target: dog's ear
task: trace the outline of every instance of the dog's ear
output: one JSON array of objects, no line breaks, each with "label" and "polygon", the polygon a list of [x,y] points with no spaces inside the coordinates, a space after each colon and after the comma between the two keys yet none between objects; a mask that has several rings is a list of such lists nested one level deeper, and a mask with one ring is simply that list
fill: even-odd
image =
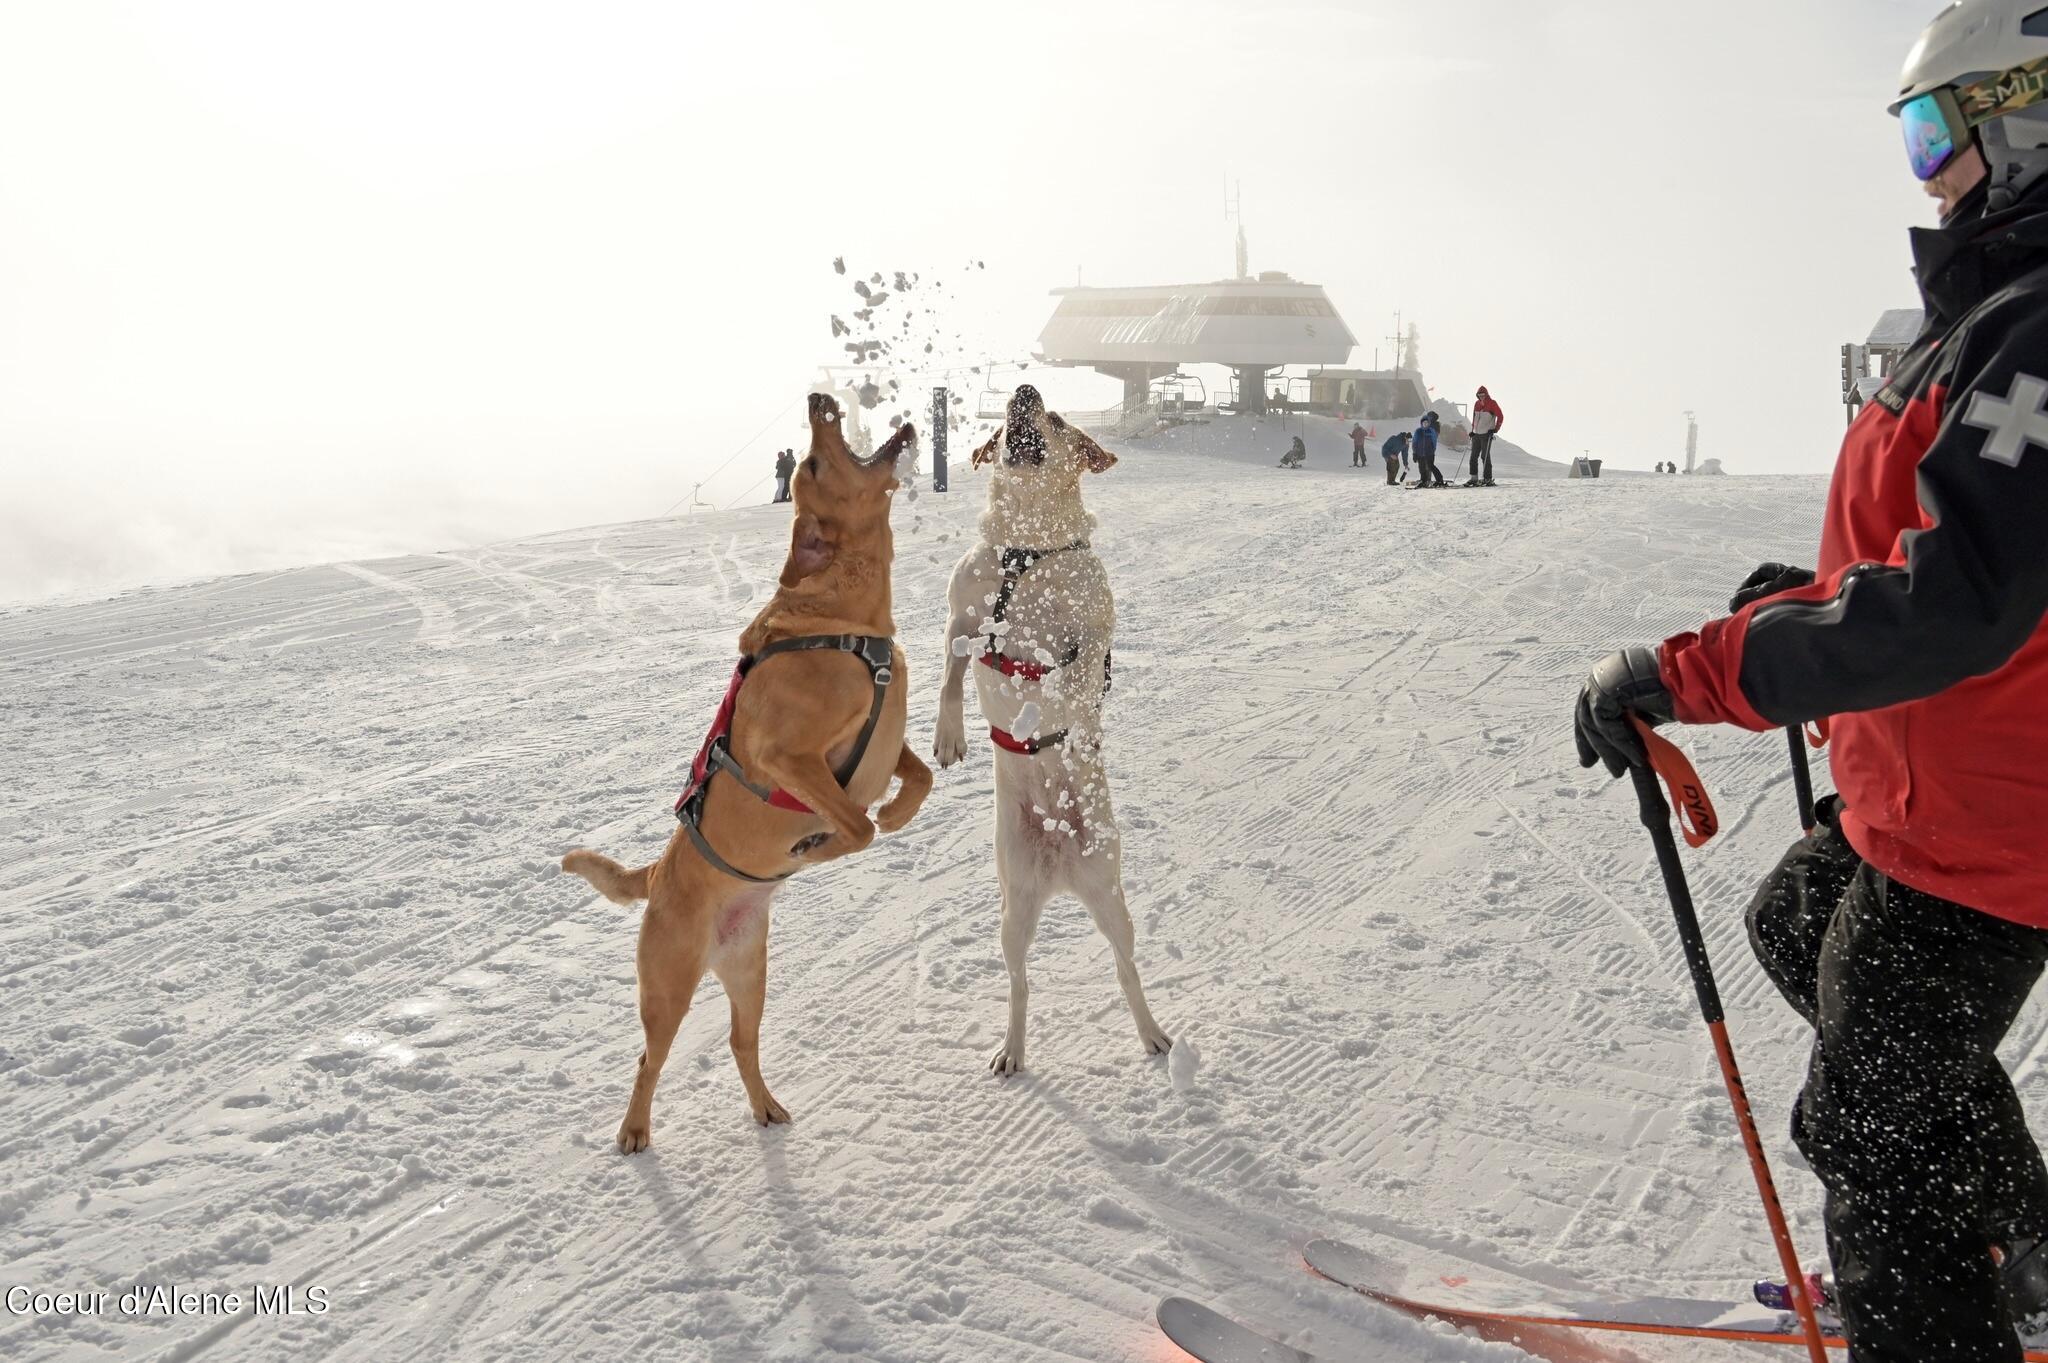
[{"label": "dog's ear", "polygon": [[999,425],[992,436],[985,442],[974,450],[972,457],[972,467],[978,467],[985,463],[990,463],[996,461],[1005,433],[1005,427]]},{"label": "dog's ear", "polygon": [[1106,450],[1090,437],[1076,429],[1073,433],[1088,472],[1100,473],[1105,471],[1117,462],[1117,457]]},{"label": "dog's ear", "polygon": [[834,544],[826,534],[822,523],[814,516],[806,514],[797,516],[793,528],[791,550],[780,578],[781,585],[786,588],[792,587],[827,567],[834,557]]}]

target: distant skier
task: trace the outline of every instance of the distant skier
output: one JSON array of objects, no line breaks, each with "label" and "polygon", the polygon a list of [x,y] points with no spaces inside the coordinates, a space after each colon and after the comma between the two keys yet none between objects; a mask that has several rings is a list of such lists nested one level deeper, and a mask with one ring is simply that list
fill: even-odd
[{"label": "distant skier", "polygon": [[792,451],[787,449],[778,453],[774,465],[776,484],[772,502],[782,503],[791,501],[790,482],[793,476],[797,462]]},{"label": "distant skier", "polygon": [[1471,424],[1471,454],[1470,477],[1465,486],[1494,486],[1491,451],[1495,435],[1504,423],[1502,410],[1483,384],[1477,391]]},{"label": "distant skier", "polygon": [[1307,453],[1302,436],[1295,436],[1290,449],[1280,458],[1279,467],[1297,469],[1303,467]]},{"label": "distant skier", "polygon": [[1405,480],[1412,436],[1404,429],[1382,444],[1382,453],[1384,458],[1388,486],[1397,485]]},{"label": "distant skier", "polygon": [[1416,488],[1445,487],[1446,483],[1435,462],[1440,432],[1440,418],[1436,412],[1428,412],[1423,415],[1412,438],[1412,449],[1417,475]]},{"label": "distant skier", "polygon": [[1631,722],[1729,723],[1759,731],[1831,717],[1833,771],[1841,800],[1814,836],[1795,844],[1755,897],[1751,933],[1769,973],[1818,1034],[1791,1133],[1827,1192],[1824,1224],[1853,1363],[2016,1363],[2023,1355],[2012,1321],[2048,1306],[2048,1173],[1998,1049],[2048,962],[2048,858],[2041,853],[2040,794],[2048,767],[2048,539],[2048,188],[2048,37],[2038,0],[1963,0],[1935,18],[1909,57],[1897,101],[1912,170],[1941,205],[1941,227],[1911,233],[1927,325],[1850,427],[1833,473],[1815,571],[1766,563],[1741,585],[1731,617],[1600,661],[1582,690],[1575,714],[1580,763],[1620,773],[1647,758]]},{"label": "distant skier", "polygon": [[1366,449],[1368,434],[1362,425],[1354,423],[1350,433],[1353,444],[1353,467],[1363,467],[1367,466]]}]

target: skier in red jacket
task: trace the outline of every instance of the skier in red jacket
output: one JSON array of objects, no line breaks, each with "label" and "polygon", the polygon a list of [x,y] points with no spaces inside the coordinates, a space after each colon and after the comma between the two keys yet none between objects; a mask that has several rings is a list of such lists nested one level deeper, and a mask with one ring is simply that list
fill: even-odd
[{"label": "skier in red jacket", "polygon": [[[1478,388],[1471,418],[1471,455],[1470,476],[1466,486],[1494,486],[1491,450],[1495,435],[1505,422],[1502,410],[1483,385]],[[1484,473],[1482,478],[1481,467],[1484,458]]]},{"label": "skier in red jacket", "polygon": [[1840,801],[1830,824],[1791,849],[1751,905],[1751,935],[1769,973],[1818,1033],[1792,1134],[1826,1189],[1826,1234],[1853,1363],[2021,1359],[2013,1320],[2048,1303],[2048,1173],[1996,1050],[2048,961],[2048,859],[2038,815],[2048,783],[2048,290],[2048,17],[2043,0],[1963,0],[1936,18],[1910,56],[1897,103],[1914,171],[1942,206],[1942,226],[1912,234],[1927,326],[1845,437],[1829,493],[1816,571],[1764,564],[1742,585],[1728,619],[1602,660],[1582,690],[1575,717],[1580,761],[1619,774],[1646,757],[1630,721],[1735,724],[1755,731],[1829,718]]}]

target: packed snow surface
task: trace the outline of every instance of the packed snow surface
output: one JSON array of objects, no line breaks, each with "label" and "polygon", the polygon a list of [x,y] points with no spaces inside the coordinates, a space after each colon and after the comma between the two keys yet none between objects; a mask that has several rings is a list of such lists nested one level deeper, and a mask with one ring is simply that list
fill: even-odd
[{"label": "packed snow surface", "polygon": [[[986,1072],[1005,1018],[985,737],[904,832],[792,882],[776,902],[763,1066],[794,1125],[757,1129],[726,1049],[727,1009],[707,976],[657,1094],[653,1150],[627,1159],[612,1144],[640,1045],[633,993],[634,919],[555,867],[575,844],[644,863],[671,834],[670,803],[729,675],[738,631],[772,590],[789,538],[783,506],[584,530],[476,550],[237,578],[0,616],[0,1093],[0,1284],[51,1290],[325,1288],[326,1315],[0,1317],[0,1357],[770,1360],[1165,1360],[1152,1304],[1187,1293],[1329,1359],[1466,1360],[1513,1355],[1402,1319],[1306,1275],[1297,1249],[1314,1234],[1406,1241],[1550,1286],[1739,1297],[1774,1262],[1629,790],[1573,764],[1567,709],[1599,653],[1696,624],[1759,559],[1810,560],[1824,489],[1806,479],[1527,480],[1480,492],[1411,493],[1321,458],[1299,473],[1130,447],[1118,468],[1085,483],[1119,604],[1109,748],[1145,986],[1177,1049],[1142,1057],[1101,942],[1077,904],[1054,903],[1031,957],[1030,1072],[1006,1083]],[[1817,1193],[1783,1135],[1805,1041],[1743,947],[1741,908],[1796,828],[1781,738],[1720,732],[1685,735],[1728,824],[1721,841],[1688,858],[1742,1057],[1802,1244],[1818,1246]],[[973,535],[986,483],[956,464],[953,493],[899,496],[895,586],[918,745],[933,729],[946,575]],[[2048,1096],[2043,1012],[2029,1009],[2009,1051],[2030,1105]]]}]

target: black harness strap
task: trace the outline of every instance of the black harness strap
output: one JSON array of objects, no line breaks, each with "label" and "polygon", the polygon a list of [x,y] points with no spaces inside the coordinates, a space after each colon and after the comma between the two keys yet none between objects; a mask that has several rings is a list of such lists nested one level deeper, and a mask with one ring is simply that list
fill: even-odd
[{"label": "black harness strap", "polygon": [[[1008,604],[1021,577],[1040,560],[1052,554],[1088,548],[1090,543],[1084,539],[1053,549],[1036,549],[1024,547],[1006,547],[999,549],[1002,579],[997,598],[989,617],[989,624],[994,625],[1005,621]],[[988,653],[1000,656],[1000,640],[992,628],[988,634]],[[1078,640],[1070,654],[1060,665],[1064,666],[1072,663],[1079,654]]]},{"label": "black harness strap", "polygon": [[[870,670],[874,694],[868,715],[851,751],[834,775],[843,790],[859,769],[880,720],[888,690],[893,681],[893,639],[881,636],[836,635],[803,637],[773,642],[742,662],[743,673],[775,654],[826,650],[851,653],[860,658]],[[750,780],[730,752],[730,734],[715,739],[708,752],[709,772],[703,782],[676,812],[699,854],[715,869],[734,878],[755,883],[777,883],[795,872],[761,877],[735,868],[711,848],[701,831],[701,818],[713,775],[722,770],[756,798],[772,804],[777,793]]]},{"label": "black harness strap", "polygon": [[893,639],[881,636],[838,635],[834,636],[809,636],[770,643],[754,656],[755,664],[775,654],[830,650],[852,653],[861,659],[870,670],[873,687],[873,697],[869,713],[850,753],[834,776],[843,789],[857,772],[879,722],[889,686],[893,681]]}]

